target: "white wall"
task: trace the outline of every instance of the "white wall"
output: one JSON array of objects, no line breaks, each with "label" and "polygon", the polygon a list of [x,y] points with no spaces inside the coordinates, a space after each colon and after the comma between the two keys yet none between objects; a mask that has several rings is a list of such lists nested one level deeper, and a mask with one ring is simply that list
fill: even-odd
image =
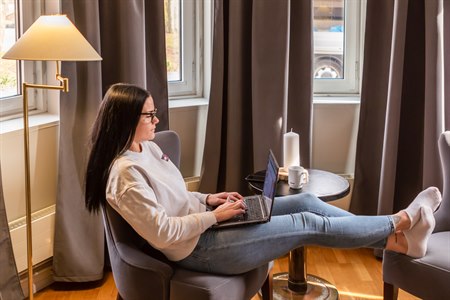
[{"label": "white wall", "polygon": [[[44,208],[50,206],[55,203],[56,195],[58,142],[58,131],[59,127],[57,122],[52,122],[49,124],[30,128],[29,144],[30,146],[30,173],[31,189],[32,211],[36,211]],[[3,188],[6,210],[9,223],[25,215],[25,192],[24,173],[23,132],[17,130],[0,134],[0,157]]]},{"label": "white wall", "polygon": [[355,166],[356,141],[359,119],[359,103],[329,103],[325,104],[315,103],[313,113],[313,130],[312,153],[312,168],[325,170],[339,174],[353,174]]},{"label": "white wall", "polygon": [[181,154],[181,163],[180,168],[184,177],[188,177],[199,176],[201,172],[201,168],[206,128],[208,105],[199,105],[201,106],[188,107],[171,108],[169,112],[169,125],[170,129],[175,131],[180,135],[182,151]]}]

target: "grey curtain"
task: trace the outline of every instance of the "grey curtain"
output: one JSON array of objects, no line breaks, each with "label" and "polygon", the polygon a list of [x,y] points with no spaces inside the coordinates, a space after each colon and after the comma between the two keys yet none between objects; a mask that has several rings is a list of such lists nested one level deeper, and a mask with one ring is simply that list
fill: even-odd
[{"label": "grey curtain", "polygon": [[10,233],[8,223],[3,193],[1,170],[0,167],[0,271],[0,299],[25,299],[20,284],[19,279],[10,237]]},{"label": "grey curtain", "polygon": [[101,279],[103,275],[104,257],[104,236],[101,215],[90,215],[84,207],[84,176],[87,157],[88,134],[96,115],[98,107],[104,93],[111,84],[118,82],[133,83],[150,90],[154,99],[160,121],[158,130],[168,129],[168,99],[165,61],[164,0],[103,0],[84,1],[62,0],[62,9],[90,42],[103,58],[103,62],[63,63],[62,74],[69,77],[70,89],[69,93],[61,93],[60,114],[60,128],[58,194],[56,209],[54,253],[53,259],[54,277],[55,281],[91,281]]},{"label": "grey curtain", "polygon": [[200,190],[204,192],[212,192],[226,190],[247,193],[248,187],[243,179],[248,174],[266,167],[268,151],[271,147],[282,165],[282,140],[287,128],[300,133],[301,157],[302,165],[310,167],[312,102],[312,1],[266,0],[216,0],[214,4],[214,26],[211,91],[210,96]]},{"label": "grey curtain", "polygon": [[449,84],[450,51],[449,0],[368,0],[367,12],[363,77],[359,129],[357,143],[355,174],[355,183],[351,205],[351,211],[361,214],[387,214],[406,207],[419,191],[431,185],[442,187],[442,182],[437,143],[440,132],[449,129],[450,101],[448,88]]}]

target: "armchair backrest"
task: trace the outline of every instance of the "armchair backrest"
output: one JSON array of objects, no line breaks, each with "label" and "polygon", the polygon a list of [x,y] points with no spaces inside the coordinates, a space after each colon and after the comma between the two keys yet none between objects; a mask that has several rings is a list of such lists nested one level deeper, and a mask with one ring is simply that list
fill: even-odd
[{"label": "armchair backrest", "polygon": [[434,232],[450,231],[450,131],[445,131],[447,132],[442,133],[440,137],[438,142],[443,176],[442,202],[440,206],[435,215],[436,219],[436,226]]},{"label": "armchair backrest", "polygon": [[179,169],[180,163],[181,149],[180,140],[178,135],[175,131],[165,130],[167,131],[157,132],[153,140],[162,150]]}]

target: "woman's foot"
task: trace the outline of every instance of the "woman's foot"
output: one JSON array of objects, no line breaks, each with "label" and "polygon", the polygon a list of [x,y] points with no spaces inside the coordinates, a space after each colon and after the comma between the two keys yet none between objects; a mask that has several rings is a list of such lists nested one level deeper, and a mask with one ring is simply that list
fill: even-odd
[{"label": "woman's foot", "polygon": [[397,231],[388,237],[386,249],[408,255],[414,258],[419,258],[425,255],[429,238],[435,227],[435,221],[433,213],[430,207],[426,206],[419,207],[420,218],[411,229]]},{"label": "woman's foot", "polygon": [[409,229],[412,229],[419,220],[421,216],[421,207],[429,207],[432,213],[437,209],[442,199],[441,193],[438,188],[434,187],[429,187],[418,194],[411,204],[407,208],[403,210],[409,217],[410,221],[411,221]]},{"label": "woman's foot", "polygon": [[429,238],[433,231],[435,226],[435,220],[432,209],[427,206],[422,206],[420,210],[420,218],[416,224],[409,230],[403,232],[408,246],[407,255],[412,257],[417,258],[423,257],[426,253]]}]

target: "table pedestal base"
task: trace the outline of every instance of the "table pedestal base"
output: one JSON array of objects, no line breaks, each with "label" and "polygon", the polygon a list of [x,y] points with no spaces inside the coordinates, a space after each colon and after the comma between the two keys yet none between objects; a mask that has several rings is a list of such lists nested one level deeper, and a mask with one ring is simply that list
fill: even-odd
[{"label": "table pedestal base", "polygon": [[315,299],[339,299],[339,295],[337,290],[332,284],[325,280],[319,277],[308,274],[306,277],[307,281],[307,287],[306,292],[302,293],[295,292],[289,289],[288,285],[289,273],[279,273],[273,275],[273,300],[280,300]]}]

